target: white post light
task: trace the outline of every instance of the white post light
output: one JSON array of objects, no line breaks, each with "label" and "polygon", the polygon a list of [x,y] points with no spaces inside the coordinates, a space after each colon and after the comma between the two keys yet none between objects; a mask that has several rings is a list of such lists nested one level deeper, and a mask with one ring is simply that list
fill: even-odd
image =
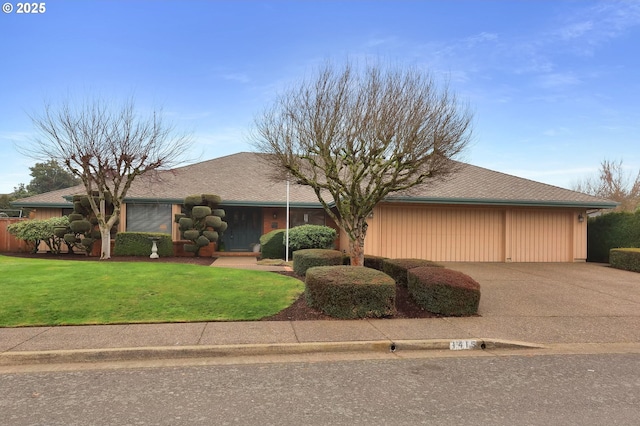
[{"label": "white post light", "polygon": [[285,261],[288,262],[289,260],[289,231],[290,219],[289,196],[289,182],[287,179],[286,194],[286,234],[285,251],[286,249],[285,257]]}]

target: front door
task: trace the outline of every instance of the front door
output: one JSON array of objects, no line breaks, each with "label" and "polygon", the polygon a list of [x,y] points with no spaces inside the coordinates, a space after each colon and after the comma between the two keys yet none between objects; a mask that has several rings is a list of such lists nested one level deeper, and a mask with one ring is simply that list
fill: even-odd
[{"label": "front door", "polygon": [[262,216],[260,208],[242,207],[224,207],[225,213],[224,220],[228,223],[228,228],[224,233],[222,239],[225,251],[237,251],[248,252],[253,251],[253,247],[259,243],[259,239],[262,233]]}]

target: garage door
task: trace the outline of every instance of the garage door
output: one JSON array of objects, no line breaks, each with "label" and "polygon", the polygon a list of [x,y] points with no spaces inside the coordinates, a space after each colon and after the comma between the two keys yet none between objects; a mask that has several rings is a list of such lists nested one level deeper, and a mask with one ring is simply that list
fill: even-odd
[{"label": "garage door", "polygon": [[511,255],[511,261],[516,262],[566,262],[573,261],[572,246],[572,224],[573,216],[571,212],[562,211],[534,210],[513,210],[511,214],[509,238]]},{"label": "garage door", "polygon": [[456,261],[501,262],[505,260],[504,249],[504,211],[499,209],[426,207],[422,206],[397,206],[387,205],[377,208],[375,222],[371,224],[378,229],[370,229],[370,234],[380,233],[365,244],[365,252],[392,258],[420,258],[438,261]]}]

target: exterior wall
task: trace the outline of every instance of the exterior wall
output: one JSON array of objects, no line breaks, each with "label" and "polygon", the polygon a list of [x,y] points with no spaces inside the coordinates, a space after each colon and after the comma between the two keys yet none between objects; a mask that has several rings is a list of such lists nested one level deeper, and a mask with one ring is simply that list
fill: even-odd
[{"label": "exterior wall", "polygon": [[[420,258],[438,261],[510,262],[563,262],[586,261],[586,221],[580,222],[578,216],[586,217],[586,211],[578,209],[435,206],[396,204],[380,204],[374,211],[373,217],[368,219],[368,229],[365,250],[366,254],[397,258]],[[348,252],[348,238],[341,232],[341,249]]]},{"label": "exterior wall", "polygon": [[126,231],[127,219],[127,208],[126,203],[122,203],[124,204],[121,204],[120,213],[120,217],[119,222],[117,226],[117,232],[124,232]]},{"label": "exterior wall", "polygon": [[33,210],[31,218],[40,220],[49,219],[55,217],[61,217],[63,216],[61,208],[40,208]]},{"label": "exterior wall", "polygon": [[182,205],[178,204],[174,204],[173,206],[172,204],[172,228],[171,232],[172,238],[173,241],[177,241],[181,240],[180,232],[178,223],[175,222],[175,215],[178,214],[182,213]]}]

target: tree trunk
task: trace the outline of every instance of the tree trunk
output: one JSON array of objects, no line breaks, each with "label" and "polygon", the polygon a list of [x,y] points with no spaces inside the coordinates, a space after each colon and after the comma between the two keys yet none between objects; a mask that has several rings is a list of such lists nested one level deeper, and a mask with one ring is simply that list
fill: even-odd
[{"label": "tree trunk", "polygon": [[349,242],[350,256],[351,266],[364,266],[364,238],[363,236],[355,240],[350,240]]},{"label": "tree trunk", "polygon": [[100,225],[101,241],[101,254],[100,259],[110,259],[111,257],[110,248],[111,250],[110,236],[111,238],[110,232],[110,228],[104,225]]}]

